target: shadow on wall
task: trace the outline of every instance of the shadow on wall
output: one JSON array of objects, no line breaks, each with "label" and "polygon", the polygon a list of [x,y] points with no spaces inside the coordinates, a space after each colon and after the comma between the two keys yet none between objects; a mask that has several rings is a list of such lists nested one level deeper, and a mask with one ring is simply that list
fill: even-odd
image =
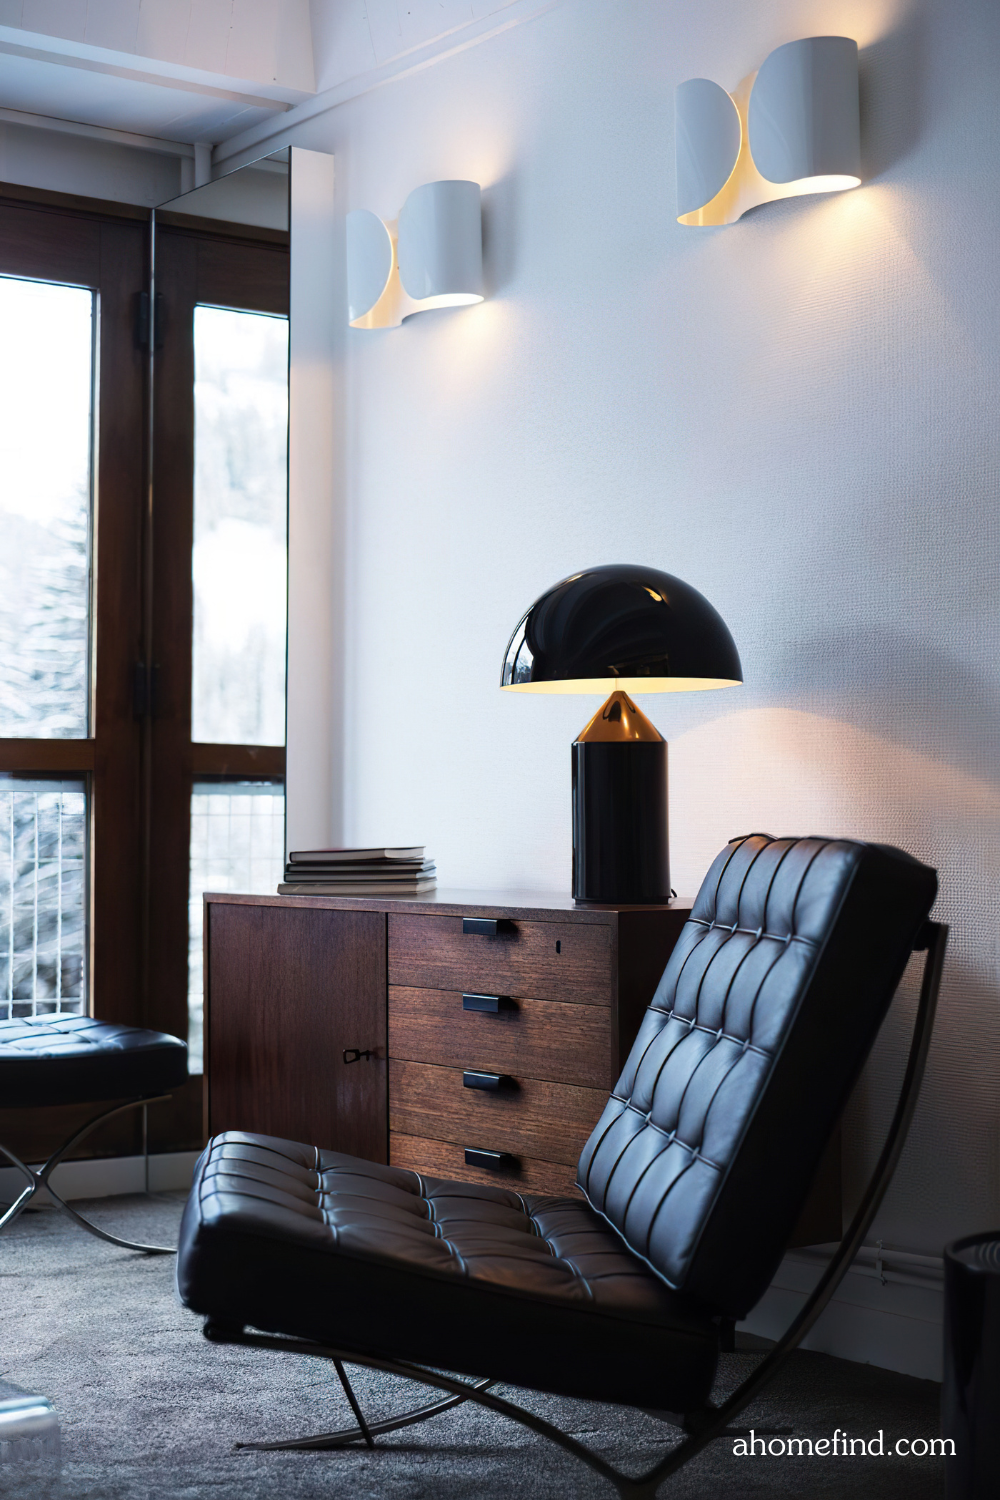
[{"label": "shadow on wall", "polygon": [[914,8],[899,26],[859,52],[859,70],[863,183],[875,182],[911,153],[919,142],[924,111],[925,54],[924,19]]},{"label": "shadow on wall", "polygon": [[[993,779],[955,769],[927,742],[915,749],[834,715],[784,706],[752,707],[702,723],[670,740],[671,846],[677,856],[674,883],[678,889],[694,889],[715,853],[730,837],[756,827],[777,834],[815,832],[820,834],[880,840],[901,845],[942,871],[942,909],[960,915],[965,931],[987,934],[995,923],[995,892],[1000,831],[1000,789]],[[968,700],[961,703],[961,713],[968,715]]]},{"label": "shadow on wall", "polygon": [[918,752],[942,759],[967,775],[1000,784],[1000,686],[995,676],[978,675],[966,664],[919,639],[884,630],[872,629],[801,639],[773,662],[770,679],[780,685],[780,705],[822,711],[850,724]]}]

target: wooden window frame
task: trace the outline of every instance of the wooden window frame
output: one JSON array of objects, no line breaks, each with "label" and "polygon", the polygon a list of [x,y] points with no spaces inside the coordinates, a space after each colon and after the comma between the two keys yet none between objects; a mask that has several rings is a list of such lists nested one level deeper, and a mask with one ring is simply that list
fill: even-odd
[{"label": "wooden window frame", "polygon": [[[149,285],[151,220],[148,210],[0,183],[0,274],[86,286],[97,294],[99,317],[92,550],[91,733],[84,739],[0,738],[0,772],[77,775],[87,778],[89,818],[88,1007],[99,1019],[187,1036],[187,916],[191,785],[200,776],[284,778],[285,747],[195,744],[190,740],[193,500],[193,308],[196,302],[288,313],[288,236],[158,214],[157,234],[184,249],[179,268],[165,252],[158,286],[167,309],[164,346],[155,353],[150,424],[150,356],[137,337],[137,298]],[[30,1111],[0,1110],[0,1138],[27,1161],[40,1160],[96,1110],[89,1105]],[[173,1102],[149,1112],[152,1150],[188,1149],[203,1143],[201,1076],[175,1091]],[[139,1147],[138,1118],[111,1123],[81,1154],[132,1155]],[[154,692],[136,704],[136,665],[161,664]],[[155,503],[150,502],[150,436],[156,456]]]}]

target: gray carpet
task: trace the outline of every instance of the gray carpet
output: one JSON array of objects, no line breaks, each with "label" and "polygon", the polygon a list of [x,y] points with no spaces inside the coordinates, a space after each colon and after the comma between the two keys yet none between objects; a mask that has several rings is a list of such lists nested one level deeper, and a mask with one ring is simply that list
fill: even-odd
[{"label": "gray carpet", "polygon": [[[610,1485],[549,1444],[502,1419],[467,1406],[383,1440],[383,1451],[259,1454],[233,1451],[236,1441],[293,1436],[350,1425],[352,1418],[332,1369],[317,1361],[209,1345],[200,1335],[200,1321],[180,1306],[173,1290],[173,1258],[130,1255],[84,1235],[62,1215],[47,1209],[24,1216],[0,1237],[0,1378],[51,1397],[61,1418],[62,1470],[53,1478],[0,1465],[0,1494],[34,1500],[239,1500],[365,1497],[508,1500],[512,1492],[554,1500],[614,1496]],[[796,1353],[771,1391],[744,1418],[755,1427],[789,1425],[800,1436],[829,1438],[837,1427],[857,1437],[928,1437],[939,1433],[938,1386],[814,1353]],[[718,1441],[660,1491],[663,1496],[718,1500],[718,1496],[924,1500],[943,1494],[942,1460],[889,1457],[735,1457],[731,1440]],[[652,1463],[676,1434],[657,1420],[621,1410],[504,1390],[634,1471]],[[154,1199],[124,1198],[81,1207],[122,1235],[172,1242],[180,1220],[181,1194]],[[357,1370],[356,1389],[373,1418],[428,1398],[423,1388],[404,1388],[386,1377]],[[741,1378],[760,1355],[745,1351],[724,1358],[719,1390]]]}]

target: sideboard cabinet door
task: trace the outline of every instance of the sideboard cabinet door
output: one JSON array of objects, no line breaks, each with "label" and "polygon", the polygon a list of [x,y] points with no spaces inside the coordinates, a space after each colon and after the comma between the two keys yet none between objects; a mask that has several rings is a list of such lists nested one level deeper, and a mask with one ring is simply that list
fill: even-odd
[{"label": "sideboard cabinet door", "polygon": [[[206,902],[206,1036],[207,1122],[209,1136],[228,1129],[259,1132],[383,1162],[387,1160],[386,1029],[386,915],[380,912],[317,910]],[[373,1053],[345,1064],[347,1049]]]}]

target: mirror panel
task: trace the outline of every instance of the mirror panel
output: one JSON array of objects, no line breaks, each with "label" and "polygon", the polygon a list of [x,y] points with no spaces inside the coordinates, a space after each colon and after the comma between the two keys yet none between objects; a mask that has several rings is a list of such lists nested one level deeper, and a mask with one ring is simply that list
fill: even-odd
[{"label": "mirror panel", "polygon": [[169,200],[158,206],[156,214],[168,212],[225,223],[287,232],[289,227],[289,149],[285,148]]}]

